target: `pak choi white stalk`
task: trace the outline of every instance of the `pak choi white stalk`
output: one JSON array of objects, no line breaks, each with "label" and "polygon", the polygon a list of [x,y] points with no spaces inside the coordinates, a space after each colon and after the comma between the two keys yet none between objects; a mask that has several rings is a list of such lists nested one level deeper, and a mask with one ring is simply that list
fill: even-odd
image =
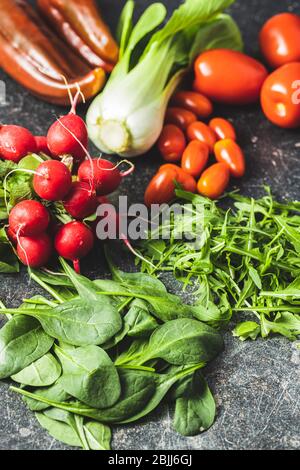
[{"label": "pak choi white stalk", "polygon": [[186,0],[173,14],[169,21],[157,32],[157,28],[164,22],[167,12],[163,4],[153,3],[144,13],[133,28],[132,19],[135,1],[129,0],[124,8],[119,26],[120,60],[113,72],[104,90],[92,103],[87,114],[87,124],[90,138],[101,151],[108,154],[116,153],[125,157],[133,157],[146,153],[156,142],[161,132],[168,102],[197,55],[205,50],[216,48],[242,49],[242,41],[239,29],[234,21],[230,16],[220,13],[235,0]]}]

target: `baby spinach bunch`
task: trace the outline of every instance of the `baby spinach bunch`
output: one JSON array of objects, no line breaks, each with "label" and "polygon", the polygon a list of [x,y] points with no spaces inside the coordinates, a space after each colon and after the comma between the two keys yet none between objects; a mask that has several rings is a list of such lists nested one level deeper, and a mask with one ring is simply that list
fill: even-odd
[{"label": "baby spinach bunch", "polygon": [[175,403],[174,428],[183,435],[195,435],[210,427],[215,419],[215,403],[201,370],[223,350],[223,340],[219,332],[210,326],[211,317],[206,315],[202,308],[185,304],[177,296],[169,294],[160,280],[143,273],[125,273],[117,269],[109,259],[113,279],[92,281],[74,271],[65,261],[61,260],[63,273],[52,273],[31,271],[31,276],[52,297],[36,296],[27,300],[17,309],[2,308],[0,312],[8,317],[8,321],[0,331],[0,379],[10,378],[21,387],[10,387],[22,396],[30,410],[34,411],[39,422],[53,437],[69,445],[94,450],[110,449],[111,434],[110,427],[114,424],[126,424],[142,419],[154,410],[166,399]]},{"label": "baby spinach bunch", "polygon": [[[156,275],[161,272],[169,271],[186,286],[192,283],[196,288],[194,293],[198,298],[197,308],[203,308],[203,313],[206,317],[211,316],[210,324],[219,325],[230,318],[231,313],[245,313],[249,316],[248,320],[238,323],[232,334],[242,340],[250,338],[254,340],[259,336],[264,338],[274,333],[282,335],[291,340],[296,340],[300,332],[300,202],[279,203],[274,200],[268,188],[266,196],[258,200],[232,193],[226,201],[215,202],[197,195],[178,190],[179,203],[187,209],[181,213],[175,213],[171,224],[164,222],[160,223],[151,238],[141,243],[140,251],[146,261],[137,260],[141,265],[142,271]],[[182,227],[189,227],[189,238],[178,238],[178,230]],[[165,231],[170,231],[168,237],[164,237]]]}]

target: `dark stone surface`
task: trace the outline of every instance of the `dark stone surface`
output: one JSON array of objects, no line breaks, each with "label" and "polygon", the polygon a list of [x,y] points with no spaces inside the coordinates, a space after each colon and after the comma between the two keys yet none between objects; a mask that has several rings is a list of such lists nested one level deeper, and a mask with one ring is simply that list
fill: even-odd
[{"label": "dark stone surface", "polygon": [[[299,449],[299,348],[281,337],[263,341],[242,343],[226,334],[226,350],[221,357],[211,365],[207,373],[210,384],[215,393],[218,406],[217,421],[209,431],[195,438],[181,438],[172,429],[172,410],[166,407],[161,408],[147,420],[138,425],[120,428],[114,431],[114,449]],[[287,131],[276,128],[264,119],[258,106],[245,109],[219,109],[218,113],[233,120],[238,132],[240,141],[247,154],[248,173],[241,185],[242,192],[256,197],[262,194],[262,184],[269,184],[278,198],[300,198],[299,184],[300,180],[299,152],[300,140],[299,131]],[[38,426],[32,413],[27,410],[21,399],[8,391],[8,382],[0,384],[1,396],[0,423],[0,449],[65,449]],[[44,134],[54,117],[61,113],[62,109],[41,102],[31,96],[0,71],[0,78],[6,82],[8,106],[0,108],[0,121],[7,123],[15,123],[29,127],[36,134]],[[257,34],[264,21],[273,14],[286,10],[300,13],[300,3],[292,0],[239,0],[231,9],[243,32],[247,51],[259,57]],[[132,201],[142,201],[144,188],[150,176],[154,173],[159,161],[155,153],[138,160],[136,174],[128,179],[121,188],[122,194],[129,194]],[[9,305],[17,306],[21,299],[33,295],[37,290],[24,273],[18,276],[1,276],[0,297]],[[119,0],[99,0],[108,22],[114,27],[123,2]],[[88,274],[108,274],[100,253],[84,266]],[[141,12],[143,7],[150,4],[150,0],[137,0],[137,11]],[[179,0],[164,0],[170,9],[179,4]],[[129,268],[127,260],[123,259],[122,265]],[[170,287],[177,288],[170,281]]]}]

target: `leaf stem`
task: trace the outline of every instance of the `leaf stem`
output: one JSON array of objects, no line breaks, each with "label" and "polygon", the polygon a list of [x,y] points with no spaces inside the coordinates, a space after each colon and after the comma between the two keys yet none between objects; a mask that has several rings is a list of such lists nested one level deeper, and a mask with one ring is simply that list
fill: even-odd
[{"label": "leaf stem", "polygon": [[61,304],[65,303],[64,302],[64,299],[53,289],[38,277],[35,273],[31,272],[30,275],[32,279],[44,289],[51,295]]}]

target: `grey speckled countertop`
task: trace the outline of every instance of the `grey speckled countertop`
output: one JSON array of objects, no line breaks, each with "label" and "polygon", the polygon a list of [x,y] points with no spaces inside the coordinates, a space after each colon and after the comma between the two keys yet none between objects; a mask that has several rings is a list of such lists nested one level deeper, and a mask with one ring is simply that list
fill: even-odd
[{"label": "grey speckled countertop", "polygon": [[[113,444],[114,449],[166,449],[296,449],[300,448],[299,427],[299,351],[294,344],[282,338],[274,338],[264,341],[240,343],[228,333],[225,337],[226,343],[225,352],[207,369],[207,377],[216,397],[218,408],[217,421],[209,431],[195,438],[182,438],[172,430],[171,410],[165,406],[140,424],[116,429]],[[219,114],[233,119],[248,159],[248,173],[242,184],[242,192],[256,197],[262,194],[262,185],[266,183],[271,186],[275,195],[280,198],[300,199],[300,136],[299,131],[285,131],[274,127],[264,119],[258,106],[245,109],[218,109]],[[21,399],[8,391],[8,382],[0,384],[1,397],[0,420],[0,449],[62,449],[66,448],[52,439],[39,427],[32,413],[27,410]],[[57,108],[39,101],[28,94],[0,71],[0,79],[6,81],[8,106],[0,107],[0,122],[15,123],[29,127],[36,135],[45,133],[52,118],[61,112],[61,108]],[[264,21],[273,14],[287,10],[300,13],[300,2],[290,0],[238,0],[231,10],[243,32],[247,51],[259,57],[257,34]],[[157,157],[148,155],[139,160],[136,173],[124,183],[121,190],[123,194],[128,193],[132,201],[141,201],[146,183],[159,164]],[[0,297],[9,305],[17,305],[23,297],[33,295],[37,290],[24,273],[17,276],[1,276]],[[124,1],[120,0],[99,0],[102,10],[113,28]],[[85,268],[87,274],[108,274],[100,253],[87,262]],[[151,0],[136,0],[140,12]],[[170,9],[179,4],[180,0],[164,0]],[[127,260],[122,260],[123,268],[130,267]],[[175,290],[179,288],[169,281],[169,287]]]}]

